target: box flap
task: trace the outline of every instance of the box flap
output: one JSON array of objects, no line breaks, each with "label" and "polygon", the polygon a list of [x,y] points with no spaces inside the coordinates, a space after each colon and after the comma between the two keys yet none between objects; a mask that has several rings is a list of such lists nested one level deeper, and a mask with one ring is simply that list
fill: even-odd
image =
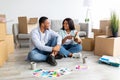
[{"label": "box flap", "polygon": [[36,24],[38,19],[37,17],[35,18],[29,18],[28,24]]}]

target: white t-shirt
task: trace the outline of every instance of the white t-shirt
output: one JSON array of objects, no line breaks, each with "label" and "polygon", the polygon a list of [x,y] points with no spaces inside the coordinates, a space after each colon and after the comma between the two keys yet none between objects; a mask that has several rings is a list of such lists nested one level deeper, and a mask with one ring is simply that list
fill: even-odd
[{"label": "white t-shirt", "polygon": [[[73,42],[73,39],[67,39],[64,44],[69,44]],[[69,33],[68,35],[67,33],[65,37],[68,36],[72,35]]]},{"label": "white t-shirt", "polygon": [[45,39],[44,41],[45,37],[45,33],[42,33],[40,30],[41,35],[41,39],[42,45],[45,45]]}]

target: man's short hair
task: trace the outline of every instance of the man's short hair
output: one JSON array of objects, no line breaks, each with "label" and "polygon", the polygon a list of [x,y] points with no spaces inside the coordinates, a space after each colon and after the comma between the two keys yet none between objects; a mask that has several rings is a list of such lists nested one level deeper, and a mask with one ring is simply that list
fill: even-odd
[{"label": "man's short hair", "polygon": [[44,16],[40,18],[39,21],[39,25],[41,25],[41,23],[44,23],[46,19],[47,21],[48,18]]}]

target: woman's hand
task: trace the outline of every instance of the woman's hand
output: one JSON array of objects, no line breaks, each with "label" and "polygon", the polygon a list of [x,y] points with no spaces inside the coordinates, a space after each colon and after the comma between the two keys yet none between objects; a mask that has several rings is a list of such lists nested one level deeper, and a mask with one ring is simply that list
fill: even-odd
[{"label": "woman's hand", "polygon": [[71,36],[67,36],[64,38],[68,39],[72,39],[74,37],[70,35]]},{"label": "woman's hand", "polygon": [[83,41],[79,38],[76,38],[73,40],[79,44]]},{"label": "woman's hand", "polygon": [[62,44],[64,44],[67,39],[72,39],[74,37],[70,35],[71,36],[67,36],[62,40]]}]

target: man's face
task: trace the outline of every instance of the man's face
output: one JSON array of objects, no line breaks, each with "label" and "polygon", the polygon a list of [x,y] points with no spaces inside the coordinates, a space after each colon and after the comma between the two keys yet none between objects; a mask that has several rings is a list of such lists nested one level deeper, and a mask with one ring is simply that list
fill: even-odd
[{"label": "man's face", "polygon": [[47,18],[43,24],[44,25],[44,29],[49,29],[50,25],[50,23],[48,19]]}]

